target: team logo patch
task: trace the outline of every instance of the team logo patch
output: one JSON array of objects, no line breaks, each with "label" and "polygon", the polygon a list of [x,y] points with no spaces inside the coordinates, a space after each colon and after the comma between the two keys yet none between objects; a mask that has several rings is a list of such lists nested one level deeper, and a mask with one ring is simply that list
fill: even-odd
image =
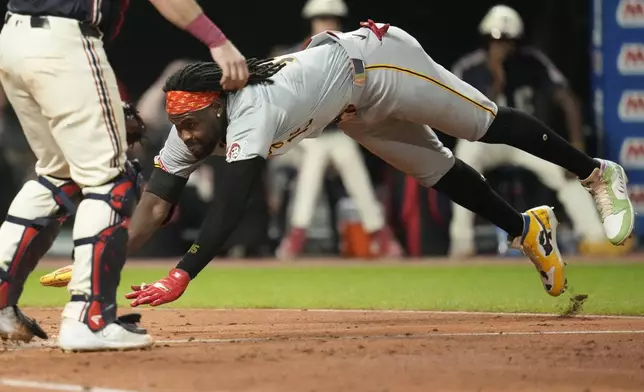
[{"label": "team logo patch", "polygon": [[232,162],[237,160],[243,157],[243,149],[247,142],[246,141],[243,141],[239,142],[235,142],[231,143],[227,150],[226,157],[227,162]]},{"label": "team logo patch", "polygon": [[168,170],[162,161],[160,155],[156,155],[154,159],[154,167],[159,168],[167,172],[168,172]]}]

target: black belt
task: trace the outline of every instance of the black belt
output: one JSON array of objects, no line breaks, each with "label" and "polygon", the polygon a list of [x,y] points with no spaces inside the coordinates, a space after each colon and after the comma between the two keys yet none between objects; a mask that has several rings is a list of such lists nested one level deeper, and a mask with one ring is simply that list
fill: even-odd
[{"label": "black belt", "polygon": [[[99,28],[90,24],[82,22],[78,22],[81,33],[85,36],[100,39],[101,37],[101,32]],[[50,23],[48,17],[44,16],[30,16],[30,27],[35,28],[50,29]],[[12,14],[8,13],[5,16],[4,24],[8,23],[11,18]]]}]

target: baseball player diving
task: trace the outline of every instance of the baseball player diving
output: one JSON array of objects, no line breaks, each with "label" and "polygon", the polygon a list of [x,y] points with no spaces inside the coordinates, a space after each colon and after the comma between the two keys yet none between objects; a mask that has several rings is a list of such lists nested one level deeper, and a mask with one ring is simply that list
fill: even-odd
[{"label": "baseball player diving", "polygon": [[233,230],[243,212],[251,185],[261,173],[267,158],[286,152],[303,139],[336,121],[344,132],[396,168],[414,177],[424,186],[433,187],[464,207],[484,217],[507,232],[512,247],[520,249],[533,261],[547,294],[558,297],[566,287],[564,266],[556,241],[557,220],[551,207],[540,206],[520,214],[492,190],[483,176],[456,158],[440,142],[430,126],[459,138],[491,144],[507,144],[565,168],[575,174],[593,197],[607,237],[615,245],[623,244],[633,231],[634,213],[627,193],[625,172],[617,163],[591,158],[575,148],[537,119],[518,110],[499,106],[432,60],[417,41],[402,29],[370,21],[361,23],[361,29],[346,33],[328,31],[314,36],[305,50],[265,62],[254,60],[249,61],[249,86],[235,92],[225,93],[218,82],[220,70],[215,63],[189,64],[169,78],[165,84],[167,113],[174,126],[157,160],[157,164],[131,222],[129,243],[134,249],[147,240],[168,215],[192,171],[211,153],[225,153],[227,162],[223,178],[195,243],[166,277],[152,284],[135,286],[127,296],[133,306],[148,304],[155,306],[176,300],[209,262]]},{"label": "baseball player diving", "polygon": [[[128,145],[126,121],[115,75],[105,53],[103,38],[113,38],[120,28],[127,2],[118,0],[10,0],[0,36],[0,79],[37,161],[35,168],[37,180],[26,182],[14,199],[0,228],[0,338],[28,342],[35,336],[46,339],[46,335],[36,322],[23,314],[17,305],[27,278],[52,245],[64,220],[73,214],[74,266],[68,288],[70,299],[63,311],[57,344],[62,350],[76,351],[145,348],[155,343],[146,331],[138,326],[140,315],[116,316],[116,292],[127,253],[128,227],[139,194],[139,169],[127,160]],[[215,25],[207,18],[194,0],[149,0],[166,19],[189,32],[209,47],[212,57],[223,69],[220,82],[225,88],[238,89],[245,85],[248,77],[246,60]]]},{"label": "baseball player diving", "polygon": [[546,292],[558,297],[566,287],[564,266],[556,241],[557,220],[551,207],[540,206],[520,214],[492,190],[483,176],[452,155],[440,142],[430,126],[460,138],[492,144],[508,144],[563,167],[575,174],[593,196],[607,236],[614,245],[623,244],[633,231],[634,212],[627,194],[625,173],[620,166],[610,161],[593,159],[576,149],[538,120],[520,111],[496,105],[481,93],[433,61],[414,38],[399,28],[371,21],[361,23],[361,28],[348,33],[324,32],[313,37],[306,50],[269,61],[249,60],[249,86],[235,92],[224,92],[219,83],[220,68],[214,63],[189,64],[165,81],[166,109],[174,126],[157,160],[157,164],[130,224],[130,247],[135,249],[145,242],[166,219],[192,171],[211,153],[225,153],[227,162],[222,181],[194,244],[167,276],[153,283],[137,286],[126,296],[134,307],[146,304],[156,306],[177,300],[190,283],[209,262],[233,230],[244,210],[251,186],[261,173],[267,158],[286,152],[298,142],[334,121],[350,136],[393,166],[417,179],[424,186],[433,187],[461,205],[484,217],[507,232],[512,246],[521,249],[534,263]]}]

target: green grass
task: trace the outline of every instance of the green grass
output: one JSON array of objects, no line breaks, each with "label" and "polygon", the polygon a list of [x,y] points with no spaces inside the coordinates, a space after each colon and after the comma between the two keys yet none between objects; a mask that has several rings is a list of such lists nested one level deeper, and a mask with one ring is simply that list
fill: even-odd
[{"label": "green grass", "polygon": [[[403,309],[521,312],[560,312],[568,305],[570,294],[589,294],[583,312],[593,314],[623,314],[644,315],[644,264],[568,265],[567,274],[570,283],[568,292],[559,298],[550,297],[543,290],[537,274],[531,265],[489,265],[437,266],[416,264],[396,266],[387,265],[299,267],[295,265],[280,267],[221,267],[205,269],[179,300],[167,306],[199,308],[276,308]],[[21,301],[23,306],[62,306],[68,298],[66,289],[41,287],[38,282],[39,275],[49,271],[41,269],[32,274]],[[119,300],[123,305],[127,303],[123,296],[132,283],[149,282],[166,275],[168,269],[137,268],[131,263],[124,271],[119,292]]]}]

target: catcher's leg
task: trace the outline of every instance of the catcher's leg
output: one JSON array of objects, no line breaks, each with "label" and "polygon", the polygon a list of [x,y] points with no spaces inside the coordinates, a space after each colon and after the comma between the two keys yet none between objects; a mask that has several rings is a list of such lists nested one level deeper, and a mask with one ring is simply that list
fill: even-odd
[{"label": "catcher's leg", "polygon": [[[127,224],[136,196],[131,196],[133,181],[124,176],[127,150],[125,120],[117,83],[100,39],[83,35],[75,21],[62,18],[50,18],[50,29],[39,31],[40,40],[55,43],[58,56],[53,60],[43,56],[37,57],[30,64],[30,77],[38,81],[39,88],[31,93],[42,108],[41,112],[50,121],[51,133],[69,165],[71,177],[83,190],[84,198],[78,208],[73,231],[75,246],[72,279],[68,286],[72,297],[63,312],[58,344],[64,349],[81,350],[121,349],[150,346],[152,338],[136,326],[138,316],[123,319],[116,317],[116,290],[125,261],[127,244]],[[61,99],[61,91],[69,92]]]},{"label": "catcher's leg", "polygon": [[0,36],[0,79],[6,95],[18,118],[26,138],[37,160],[34,171],[42,177],[37,181],[28,181],[16,196],[9,210],[7,220],[0,228],[0,337],[28,341],[34,336],[47,337],[35,322],[23,315],[16,305],[23,290],[25,280],[42,256],[48,251],[58,232],[61,223],[55,218],[64,218],[65,214],[73,213],[73,206],[65,200],[78,189],[72,183],[56,178],[70,178],[69,168],[62,153],[51,134],[47,119],[41,113],[41,109],[31,93],[24,79],[33,76],[25,65],[26,57],[23,56],[23,49],[43,46],[39,45],[24,43],[36,29],[31,29],[27,19],[26,23],[9,23],[5,25]]},{"label": "catcher's leg", "polygon": [[[123,104],[123,111],[128,130],[127,134],[128,144],[132,144],[140,140],[140,136],[142,136],[145,126],[142,120],[134,108],[128,104]],[[40,284],[47,287],[66,287],[71,280],[73,265],[67,265],[51,272],[40,277]],[[139,165],[138,161],[132,161],[127,163]]]},{"label": "catcher's leg", "polygon": [[132,315],[117,317],[116,307],[116,291],[120,281],[121,272],[126,260],[129,221],[138,197],[135,184],[132,178],[122,175],[105,185],[84,188],[83,193],[85,198],[79,206],[73,231],[74,245],[74,268],[71,282],[67,286],[72,298],[63,311],[63,318],[58,343],[63,350],[78,351],[87,351],[113,349],[130,349],[148,347],[153,344],[153,340],[145,330],[135,326],[140,320],[140,315]]},{"label": "catcher's leg", "polygon": [[28,341],[35,335],[42,338],[46,338],[45,334],[35,322],[25,317],[16,306],[24,287],[24,283],[39,261],[51,247],[60,230],[61,223],[69,216],[75,212],[76,206],[72,199],[78,196],[80,190],[74,182],[43,177],[39,177],[37,181],[30,181],[25,184],[12,203],[5,221],[0,228],[0,336],[18,340]]}]

